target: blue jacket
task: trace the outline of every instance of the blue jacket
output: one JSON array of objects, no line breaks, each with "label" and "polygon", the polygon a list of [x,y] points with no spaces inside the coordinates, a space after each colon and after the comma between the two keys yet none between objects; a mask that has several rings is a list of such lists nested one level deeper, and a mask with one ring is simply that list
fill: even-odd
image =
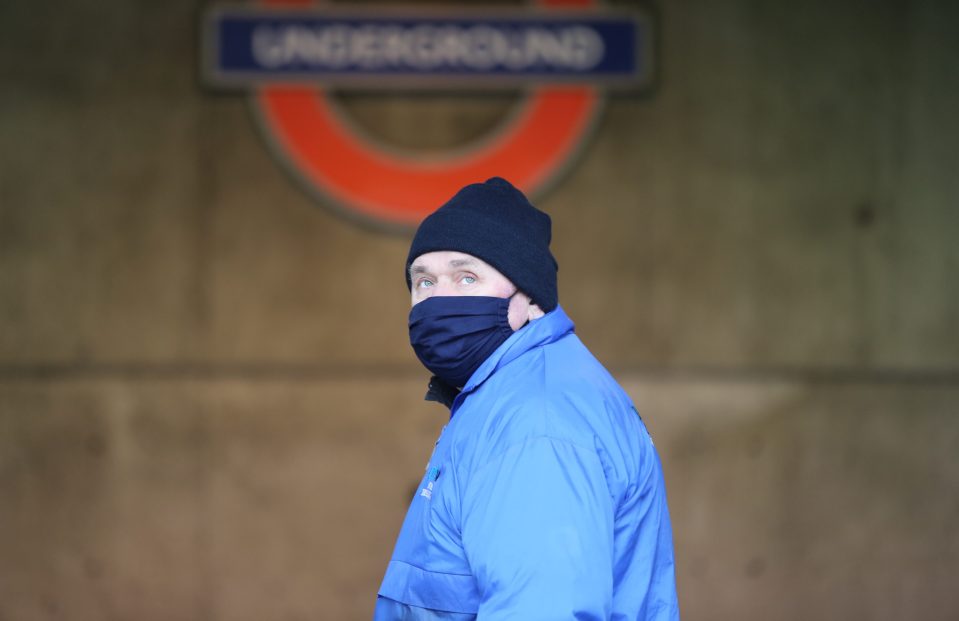
[{"label": "blue jacket", "polygon": [[678,620],[671,529],[660,462],[648,432],[627,395],[573,333],[574,325],[560,307],[514,333],[478,368],[451,406],[451,419],[440,436],[403,525],[379,592],[374,621],[499,620]]}]

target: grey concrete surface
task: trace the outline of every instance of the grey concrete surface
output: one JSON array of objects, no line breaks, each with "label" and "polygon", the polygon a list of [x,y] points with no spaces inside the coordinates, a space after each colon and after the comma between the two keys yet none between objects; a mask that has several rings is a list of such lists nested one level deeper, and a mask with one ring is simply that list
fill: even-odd
[{"label": "grey concrete surface", "polygon": [[[953,370],[959,366],[959,337],[951,325],[959,309],[955,271],[959,258],[955,143],[959,97],[954,4],[929,1],[914,3],[806,3],[801,11],[750,4],[668,3],[662,6],[660,87],[650,96],[614,96],[578,167],[540,204],[554,215],[564,303],[577,314],[602,358],[621,365],[819,366]],[[79,2],[61,14],[39,15],[12,2],[6,9],[0,127],[5,139],[0,159],[0,324],[16,326],[0,336],[0,361],[37,363],[198,360],[401,363],[406,347],[394,327],[376,321],[385,303],[393,318],[401,315],[402,285],[382,267],[403,260],[404,239],[371,234],[311,202],[268,155],[240,96],[201,90],[194,67],[197,6],[182,2],[141,9]],[[456,98],[393,95],[378,106],[369,96],[345,98],[359,125],[387,142],[464,140],[490,124],[504,105],[500,96],[461,107]],[[430,132],[410,130],[426,118],[439,119]],[[621,346],[623,333],[633,335],[630,348]]]},{"label": "grey concrete surface", "polygon": [[[13,0],[0,7],[0,620],[169,619],[368,619],[374,592],[411,491],[443,416],[421,401],[421,373],[405,341],[406,291],[400,274],[409,239],[362,228],[311,200],[270,156],[242,96],[208,90],[197,82],[197,30],[202,1],[143,3],[82,0],[48,6]],[[959,329],[959,175],[959,4],[945,0],[776,3],[659,2],[659,83],[652,94],[613,96],[574,168],[538,203],[552,215],[562,301],[592,351],[626,381],[663,454],[674,521],[684,619],[955,619],[959,613],[953,585],[959,568]],[[370,136],[397,149],[428,153],[473,139],[504,117],[510,96],[338,95],[343,113]]]},{"label": "grey concrete surface", "polygon": [[[0,383],[0,485],[4,499],[0,522],[0,619],[367,619],[376,589],[404,512],[445,415],[438,404],[421,402],[424,377],[388,380],[222,379],[212,381],[87,379]],[[959,427],[954,423],[959,387],[659,378],[621,376],[649,427],[663,459],[676,540],[678,576],[684,619],[954,619],[959,607],[952,593],[959,556],[959,499],[954,492],[959,473]]]},{"label": "grey concrete surface", "polygon": [[955,525],[959,519],[959,497],[955,492],[959,468],[959,427],[956,423],[957,389],[950,387],[779,381],[659,381],[627,382],[663,455],[678,554],[679,582],[685,619],[952,619],[959,613],[959,604],[954,595],[954,577],[959,555]]}]

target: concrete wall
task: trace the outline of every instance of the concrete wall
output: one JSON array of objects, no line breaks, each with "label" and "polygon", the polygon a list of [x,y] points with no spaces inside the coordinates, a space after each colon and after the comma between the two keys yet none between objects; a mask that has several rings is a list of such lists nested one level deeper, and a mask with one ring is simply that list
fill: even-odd
[{"label": "concrete wall", "polygon": [[[160,3],[79,0],[57,7],[13,0],[0,5],[0,612],[0,619],[366,619],[414,483],[444,417],[441,408],[421,402],[424,376],[405,343],[406,292],[400,273],[409,239],[362,229],[310,201],[269,156],[242,97],[203,90],[195,79],[199,3],[177,0]],[[660,3],[660,86],[650,97],[614,96],[576,168],[538,204],[552,214],[562,302],[584,340],[633,395],[663,454],[675,529],[681,603],[685,619],[954,619],[959,613],[953,585],[959,568],[959,243],[959,115],[959,5],[943,0],[779,3],[735,1]],[[465,140],[501,116],[509,97],[393,97],[343,96],[340,103],[356,122],[391,144],[419,147]]]}]

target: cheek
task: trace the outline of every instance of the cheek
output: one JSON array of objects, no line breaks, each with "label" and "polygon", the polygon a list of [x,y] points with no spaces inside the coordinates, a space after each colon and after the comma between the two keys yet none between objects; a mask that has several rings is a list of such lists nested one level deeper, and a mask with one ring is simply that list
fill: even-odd
[{"label": "cheek", "polygon": [[431,296],[427,291],[413,289],[411,293],[410,299],[411,303],[411,307],[424,300]]}]

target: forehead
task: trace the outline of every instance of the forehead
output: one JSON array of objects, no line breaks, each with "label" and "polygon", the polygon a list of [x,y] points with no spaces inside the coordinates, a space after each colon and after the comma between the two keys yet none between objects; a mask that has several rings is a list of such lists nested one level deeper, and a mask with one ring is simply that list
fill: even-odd
[{"label": "forehead", "polygon": [[494,268],[480,259],[472,255],[456,251],[433,251],[419,256],[411,264],[411,272],[424,270],[433,271],[451,270],[465,268],[484,270],[496,272]]}]

